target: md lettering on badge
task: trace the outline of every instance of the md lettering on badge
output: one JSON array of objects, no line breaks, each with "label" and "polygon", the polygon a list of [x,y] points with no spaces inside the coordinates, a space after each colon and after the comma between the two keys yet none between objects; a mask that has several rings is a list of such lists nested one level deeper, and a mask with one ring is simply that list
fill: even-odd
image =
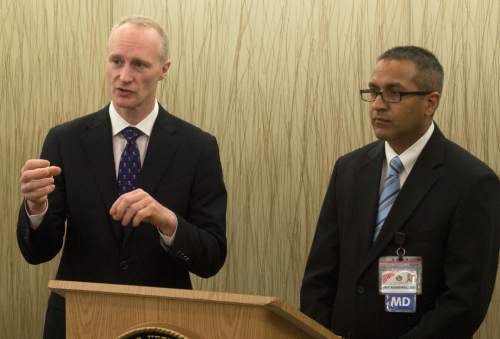
[{"label": "md lettering on badge", "polygon": [[416,311],[416,294],[385,294],[385,307],[387,312],[401,312],[412,313]]}]

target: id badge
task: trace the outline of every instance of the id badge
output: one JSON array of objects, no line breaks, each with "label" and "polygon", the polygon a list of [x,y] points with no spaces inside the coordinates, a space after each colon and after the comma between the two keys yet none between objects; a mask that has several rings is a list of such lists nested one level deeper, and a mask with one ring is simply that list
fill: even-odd
[{"label": "id badge", "polygon": [[408,313],[412,313],[416,312],[416,300],[417,302],[416,294],[403,294],[400,293],[396,294],[385,294],[385,311],[387,312]]},{"label": "id badge", "polygon": [[384,295],[393,294],[422,294],[422,258],[414,256],[408,257],[387,256],[379,258],[379,293]]},{"label": "id badge", "polygon": [[381,257],[379,260],[379,293],[385,296],[385,312],[408,313],[412,313],[416,312],[417,302],[417,295],[422,293],[422,257],[411,257],[398,256],[394,257]]}]

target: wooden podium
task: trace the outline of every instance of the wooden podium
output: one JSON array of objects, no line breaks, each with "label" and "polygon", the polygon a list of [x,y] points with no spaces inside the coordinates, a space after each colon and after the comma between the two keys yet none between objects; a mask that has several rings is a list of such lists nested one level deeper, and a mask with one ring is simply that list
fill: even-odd
[{"label": "wooden podium", "polygon": [[[296,338],[339,338],[318,323],[284,302],[275,298],[258,296],[213,292],[121,285],[52,280],[48,283],[50,290],[66,297],[66,331],[68,339],[85,338],[104,339],[127,338],[180,338],[197,339],[214,338],[218,339],[255,338],[289,339]],[[131,335],[150,328],[172,331],[171,336],[154,335]]]}]

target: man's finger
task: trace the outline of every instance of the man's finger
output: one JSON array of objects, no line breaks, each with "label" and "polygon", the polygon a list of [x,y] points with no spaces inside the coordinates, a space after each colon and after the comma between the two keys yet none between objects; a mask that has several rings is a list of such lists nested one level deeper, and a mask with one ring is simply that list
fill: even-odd
[{"label": "man's finger", "polygon": [[135,227],[139,226],[141,222],[146,221],[147,218],[151,216],[153,207],[150,205],[149,205],[144,208],[140,209],[134,216],[133,220],[132,221],[133,227]]},{"label": "man's finger", "polygon": [[47,178],[61,173],[61,168],[56,166],[49,166],[51,167],[38,168],[30,170],[26,170],[22,172],[20,180],[23,184],[24,183],[34,180]]},{"label": "man's finger", "polygon": [[127,210],[131,203],[130,202],[130,198],[128,197],[124,194],[118,198],[112,206],[110,210],[110,213],[114,220],[118,220],[117,221],[122,219],[125,212]]},{"label": "man's finger", "polygon": [[43,168],[48,167],[50,166],[50,162],[48,160],[42,159],[31,159],[27,160],[22,168],[22,171],[30,170],[38,168]]},{"label": "man's finger", "polygon": [[34,191],[47,186],[52,185],[54,184],[54,180],[53,177],[47,177],[49,178],[45,178],[36,180],[32,180],[21,185],[21,192],[24,194]]},{"label": "man's finger", "polygon": [[44,167],[46,168],[40,168],[29,170],[22,172],[20,180],[22,183],[26,183],[35,180],[37,180],[51,177],[48,167]]},{"label": "man's finger", "polygon": [[116,220],[122,219],[123,214],[128,207],[140,200],[150,195],[140,189],[136,189],[136,190],[126,193],[120,196],[113,204],[109,212],[112,217]]},{"label": "man's finger", "polygon": [[125,211],[125,212],[121,220],[122,225],[128,225],[138,212],[140,212],[143,208],[147,206],[147,200],[145,199],[141,199],[128,207]]},{"label": "man's finger", "polygon": [[55,185],[50,185],[45,187],[44,187],[34,191],[24,194],[24,199],[32,201],[38,203],[45,201],[47,199],[47,195],[54,191],[55,187]]},{"label": "man's finger", "polygon": [[56,166],[49,166],[48,169],[51,176],[55,176],[59,175],[62,171],[62,169],[60,167]]}]

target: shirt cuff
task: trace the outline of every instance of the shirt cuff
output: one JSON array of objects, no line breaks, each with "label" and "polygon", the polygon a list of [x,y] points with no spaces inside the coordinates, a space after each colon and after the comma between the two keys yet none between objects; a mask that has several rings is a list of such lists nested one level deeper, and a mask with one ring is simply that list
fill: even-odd
[{"label": "shirt cuff", "polygon": [[46,203],[45,208],[43,212],[39,214],[34,214],[32,215],[28,212],[26,200],[24,203],[26,213],[31,223],[30,227],[34,230],[35,230],[39,227],[43,220],[44,216],[45,216],[48,209],[48,200]]},{"label": "shirt cuff", "polygon": [[167,252],[172,245],[176,234],[177,228],[177,226],[171,236],[168,236],[162,233],[158,227],[157,230],[160,236],[160,244]]}]

